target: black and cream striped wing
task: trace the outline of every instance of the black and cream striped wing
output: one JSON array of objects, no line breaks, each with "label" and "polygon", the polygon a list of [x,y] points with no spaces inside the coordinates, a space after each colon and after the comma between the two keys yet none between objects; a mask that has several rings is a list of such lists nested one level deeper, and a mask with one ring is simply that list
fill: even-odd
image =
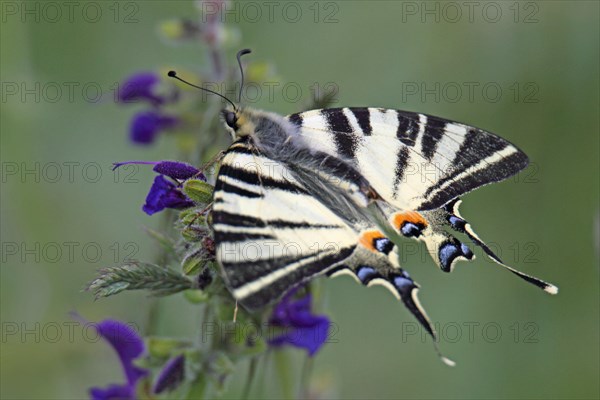
[{"label": "black and cream striped wing", "polygon": [[419,286],[397,263],[397,252],[393,251],[395,246],[370,221],[363,219],[348,222],[331,209],[310,183],[304,183],[285,165],[261,154],[259,150],[247,140],[234,143],[224,156],[215,187],[212,220],[218,262],[222,266],[226,282],[234,297],[248,309],[258,309],[276,300],[292,288],[322,274],[333,275],[348,273],[365,286],[382,285],[403,303],[435,340],[436,334],[417,297]]},{"label": "black and cream striped wing", "polygon": [[217,259],[223,269],[226,281],[235,298],[248,308],[255,309],[274,301],[289,289],[331,269],[351,255],[357,244],[357,235],[345,222],[307,191],[306,187],[297,180],[286,166],[263,155],[250,142],[237,142],[230,147],[222,161],[215,188],[212,217],[216,246]]},{"label": "black and cream striped wing", "polygon": [[480,186],[508,178],[527,166],[528,157],[515,146],[502,138],[478,128],[428,115],[382,108],[336,108],[309,111],[286,117],[299,128],[299,134],[311,148],[342,158],[351,162],[387,202],[400,209],[409,210],[428,210],[440,207],[457,197]]}]

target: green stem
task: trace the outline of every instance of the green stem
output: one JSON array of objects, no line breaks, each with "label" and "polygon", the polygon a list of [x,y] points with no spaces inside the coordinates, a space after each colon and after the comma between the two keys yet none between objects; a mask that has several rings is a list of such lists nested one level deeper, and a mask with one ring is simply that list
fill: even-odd
[{"label": "green stem", "polygon": [[251,389],[252,384],[256,375],[257,366],[258,362],[258,357],[253,357],[250,361],[250,365],[249,366],[247,379],[242,393],[241,399],[245,400],[249,398],[249,394]]},{"label": "green stem", "polygon": [[310,383],[313,369],[314,365],[314,361],[312,357],[306,356],[302,369],[300,385],[298,398],[302,399],[303,398],[309,398]]},{"label": "green stem", "polygon": [[188,392],[185,397],[186,400],[199,400],[204,399],[207,387],[207,382],[206,378],[203,374],[199,374],[197,378],[192,383]]},{"label": "green stem", "polygon": [[281,386],[282,391],[282,395],[284,399],[294,399],[293,390],[293,380],[291,377],[290,365],[290,361],[288,356],[285,351],[275,350],[274,353],[274,359],[276,372]]},{"label": "green stem", "polygon": [[[157,333],[158,324],[160,317],[160,306],[157,298],[152,298],[150,302],[145,330],[147,336]],[[167,232],[172,228],[174,221],[174,212],[167,210],[162,217],[160,231],[163,232]],[[156,258],[158,265],[166,267],[169,256],[169,251],[164,246],[160,246],[160,250]]]}]

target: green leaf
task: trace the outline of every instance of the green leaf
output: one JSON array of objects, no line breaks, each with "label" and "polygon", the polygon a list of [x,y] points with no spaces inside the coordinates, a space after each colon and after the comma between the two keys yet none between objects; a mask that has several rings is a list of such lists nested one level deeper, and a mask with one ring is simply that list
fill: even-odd
[{"label": "green leaf", "polygon": [[145,289],[150,291],[154,295],[161,296],[176,293],[193,287],[193,281],[184,275],[169,268],[159,266],[154,264],[139,262],[133,262],[117,267],[111,267],[100,270],[99,276],[90,283],[86,289],[93,292],[96,299],[113,295],[125,290],[134,290]]},{"label": "green leaf", "polygon": [[185,256],[181,263],[184,274],[188,275],[193,275],[197,274],[200,270],[207,262],[206,254],[202,251],[192,251]]},{"label": "green leaf", "polygon": [[186,195],[193,201],[198,204],[207,204],[211,201],[213,193],[214,187],[208,183],[198,179],[189,179],[184,182],[183,186],[183,190]]},{"label": "green leaf", "polygon": [[192,224],[199,225],[205,225],[205,218],[200,212],[200,208],[188,208],[180,212],[179,216],[179,220],[182,225],[187,226]]},{"label": "green leaf", "polygon": [[204,235],[205,237],[205,233],[198,230],[193,227],[187,227],[183,229],[182,228],[181,234],[184,239],[188,242],[197,242],[201,240]]}]

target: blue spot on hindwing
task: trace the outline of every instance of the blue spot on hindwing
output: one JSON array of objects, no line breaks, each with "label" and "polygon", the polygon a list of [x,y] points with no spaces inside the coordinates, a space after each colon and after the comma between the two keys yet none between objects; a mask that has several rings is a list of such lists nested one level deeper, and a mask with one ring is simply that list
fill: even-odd
[{"label": "blue spot on hindwing", "polygon": [[409,237],[419,237],[423,228],[422,226],[410,222],[406,222],[402,224],[401,228],[401,232],[404,236]]},{"label": "blue spot on hindwing", "polygon": [[377,250],[378,251],[387,255],[393,249],[394,245],[392,241],[387,238],[378,238],[374,240],[374,246]]},{"label": "blue spot on hindwing", "polygon": [[400,293],[404,294],[408,291],[410,292],[415,285],[412,279],[408,278],[404,276],[397,276],[393,279],[393,283]]},{"label": "blue spot on hindwing", "polygon": [[440,246],[439,253],[439,259],[443,272],[450,272],[451,267],[454,260],[459,257],[463,257],[469,260],[473,259],[473,253],[468,246],[464,244],[456,239],[454,239],[454,242],[446,242]]},{"label": "blue spot on hindwing", "polygon": [[465,227],[466,221],[454,215],[449,215],[448,220],[451,226],[456,230],[460,232],[464,232],[465,231]]},{"label": "blue spot on hindwing", "polygon": [[469,260],[473,258],[473,253],[468,246],[462,243],[461,244],[461,249],[463,256],[465,256]]},{"label": "blue spot on hindwing", "polygon": [[456,244],[449,242],[445,242],[439,249],[439,254],[438,254],[441,267],[444,272],[450,272],[451,265],[455,258],[463,254],[462,252]]},{"label": "blue spot on hindwing", "polygon": [[377,271],[373,268],[368,266],[360,266],[357,271],[357,275],[360,281],[364,284],[366,284],[371,280],[378,275]]}]

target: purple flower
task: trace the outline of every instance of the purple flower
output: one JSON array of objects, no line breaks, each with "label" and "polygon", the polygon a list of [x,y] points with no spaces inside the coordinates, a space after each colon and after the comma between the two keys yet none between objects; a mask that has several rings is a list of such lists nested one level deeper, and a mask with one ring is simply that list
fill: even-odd
[{"label": "purple flower", "polygon": [[149,215],[159,212],[166,208],[182,209],[194,206],[194,203],[172,182],[166,179],[163,175],[156,176],[146,199],[146,201],[142,208],[143,211]]},{"label": "purple flower", "polygon": [[[155,178],[142,208],[149,216],[166,208],[170,208],[179,209],[193,206],[194,202],[183,193],[178,182],[195,177],[194,178],[206,180],[205,176],[195,167],[189,164],[181,162],[163,160],[165,161],[130,161],[114,163],[113,170],[122,166],[132,164],[143,164],[154,165],[153,170],[161,174]],[[166,179],[165,176],[175,180],[177,184]]]},{"label": "purple flower", "polygon": [[144,353],[145,347],[143,340],[133,328],[119,321],[108,319],[102,321],[96,325],[97,333],[111,345],[118,355],[126,377],[126,383],[122,384],[113,384],[105,388],[91,388],[89,392],[92,400],[107,400],[136,399],[136,388],[137,382],[148,374],[147,370],[138,367],[133,364],[134,360]]},{"label": "purple flower", "polygon": [[153,393],[158,394],[168,391],[172,391],[182,383],[185,377],[185,355],[179,355],[169,360],[160,373],[153,387]]},{"label": "purple flower", "polygon": [[295,300],[291,300],[295,292],[294,290],[284,297],[281,301],[274,309],[269,322],[273,325],[286,328],[284,333],[269,340],[269,345],[274,346],[292,345],[293,346],[306,349],[310,357],[313,356],[321,347],[326,342],[330,325],[329,319],[325,316],[314,315],[311,311],[311,303],[312,299],[310,293],[302,298]]},{"label": "purple flower", "polygon": [[157,135],[162,130],[167,130],[172,128],[177,125],[179,121],[176,117],[166,115],[162,115],[154,111],[147,111],[136,114],[132,119],[130,127],[130,138],[134,143],[141,144],[149,144],[153,142]]},{"label": "purple flower", "polygon": [[152,72],[140,72],[128,77],[121,86],[118,93],[118,100],[122,102],[132,102],[140,100],[150,102],[152,105],[157,106],[161,105],[164,101],[162,97],[155,94],[153,90],[160,81],[160,77],[156,74]]},{"label": "purple flower", "polygon": [[195,167],[189,164],[183,162],[163,160],[164,161],[127,161],[113,164],[113,171],[118,168],[124,165],[135,164],[150,165],[154,165],[153,171],[157,172],[162,175],[164,175],[177,180],[183,180],[195,177],[199,179],[206,180],[205,176]]}]

